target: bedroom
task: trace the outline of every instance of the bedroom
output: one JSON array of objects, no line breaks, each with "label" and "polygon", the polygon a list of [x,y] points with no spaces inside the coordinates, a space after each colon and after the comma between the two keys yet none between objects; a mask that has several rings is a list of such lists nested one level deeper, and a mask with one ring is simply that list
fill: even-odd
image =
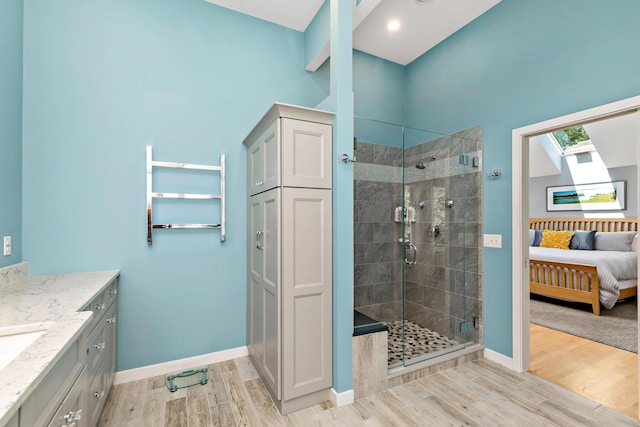
[{"label": "bedroom", "polygon": [[[531,290],[530,311],[531,372],[560,386],[579,393],[625,413],[637,413],[637,325],[636,279],[637,273],[637,238],[633,239],[637,225],[637,163],[635,153],[637,113],[576,125],[566,132],[562,130],[529,138],[529,201]],[[566,262],[598,265],[598,272],[594,266],[594,285],[601,288],[597,295],[566,295],[556,287],[543,286],[553,270],[552,260],[561,260],[561,266],[566,267]],[[557,237],[569,244],[569,252],[551,248],[557,244],[548,239],[541,244],[543,230],[596,230],[600,231],[588,233],[576,231],[574,236],[548,233],[546,237]],[[592,183],[604,183],[613,190],[604,205],[602,193],[607,193],[598,188],[599,196],[591,197],[588,193],[594,187],[604,187]],[[582,201],[581,205],[562,198],[563,193],[577,191]],[[606,255],[626,260],[610,266],[602,259]],[[564,277],[567,287],[576,287],[568,282],[576,278],[576,273]],[[606,367],[602,360],[612,361],[613,370]],[[572,130],[578,136],[574,143],[570,139]],[[581,223],[573,222],[577,218],[586,218]],[[596,204],[587,202],[599,197]],[[602,231],[616,231],[614,235]]]}]

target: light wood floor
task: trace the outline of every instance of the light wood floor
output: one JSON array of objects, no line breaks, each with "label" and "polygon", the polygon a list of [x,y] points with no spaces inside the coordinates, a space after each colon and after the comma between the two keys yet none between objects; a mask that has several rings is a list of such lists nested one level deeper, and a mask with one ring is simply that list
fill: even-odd
[{"label": "light wood floor", "polygon": [[478,360],[407,383],[359,400],[350,405],[335,408],[328,402],[282,417],[276,409],[247,357],[210,365],[210,380],[208,385],[191,387],[172,393],[166,389],[164,376],[117,385],[111,392],[100,425],[105,427],[146,426],[343,426],[493,426],[595,426],[640,426],[639,422],[583,397],[569,392],[528,373],[517,374],[485,359]]},{"label": "light wood floor", "polygon": [[638,355],[634,353],[540,326],[530,324],[530,373],[630,416],[637,417],[638,413]]}]

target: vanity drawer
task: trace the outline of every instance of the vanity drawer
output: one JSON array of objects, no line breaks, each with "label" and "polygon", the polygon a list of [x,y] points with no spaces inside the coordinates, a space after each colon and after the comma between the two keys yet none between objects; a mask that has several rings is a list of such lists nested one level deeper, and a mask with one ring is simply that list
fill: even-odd
[{"label": "vanity drawer", "polygon": [[115,351],[114,347],[115,345],[113,338],[115,326],[117,304],[112,304],[109,308],[105,315],[100,317],[98,325],[93,330],[86,341],[88,358],[87,363],[88,377],[91,378],[96,374],[98,368],[107,357]]},{"label": "vanity drawer", "polygon": [[47,427],[57,427],[68,426],[81,427],[90,425],[86,421],[87,417],[86,410],[86,370],[83,370],[79,377],[63,401],[58,410]]},{"label": "vanity drawer", "polygon": [[20,410],[20,426],[40,426],[47,425],[54,412],[58,407],[78,376],[85,364],[85,354],[84,335],[81,335],[70,347],[58,361],[53,368],[23,404]]},{"label": "vanity drawer", "polygon": [[96,326],[104,313],[117,298],[117,279],[115,279],[109,283],[105,289],[98,295],[86,306],[81,311],[93,311],[93,317],[87,330],[92,331]]},{"label": "vanity drawer", "polygon": [[87,395],[87,410],[86,415],[88,420],[92,426],[98,425],[99,420],[107,400],[110,390],[109,382],[110,374],[106,367],[108,361],[104,360],[102,365],[100,365],[98,373],[91,382]]}]

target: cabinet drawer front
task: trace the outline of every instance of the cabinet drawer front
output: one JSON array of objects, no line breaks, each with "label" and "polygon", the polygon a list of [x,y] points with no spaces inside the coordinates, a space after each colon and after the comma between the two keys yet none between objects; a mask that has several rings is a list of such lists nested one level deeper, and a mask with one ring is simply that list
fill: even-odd
[{"label": "cabinet drawer front", "polygon": [[104,291],[103,294],[103,300],[107,308],[110,307],[113,302],[116,301],[117,297],[118,289],[118,284],[117,279],[114,279],[107,287]]},{"label": "cabinet drawer front", "polygon": [[81,336],[70,347],[47,375],[42,382],[27,399],[21,408],[21,420],[20,424],[26,426],[34,426],[47,425],[52,415],[74,382],[85,363],[85,348],[83,336]]},{"label": "cabinet drawer front", "polygon": [[113,304],[106,313],[106,314],[100,317],[98,324],[92,332],[87,340],[87,352],[88,358],[87,363],[88,373],[88,377],[92,378],[97,371],[98,366],[115,350],[114,334],[116,313],[117,304]]},{"label": "cabinet drawer front", "polygon": [[117,286],[117,278],[116,278],[86,306],[81,311],[93,311],[93,317],[90,324],[87,328],[87,332],[91,332],[96,326],[105,312],[117,298],[118,287]]},{"label": "cabinet drawer front", "polygon": [[105,405],[109,392],[108,381],[110,372],[109,372],[107,364],[108,361],[103,361],[104,363],[99,368],[97,374],[90,383],[87,395],[87,418],[91,421],[91,425],[97,425]]},{"label": "cabinet drawer front", "polygon": [[75,421],[75,427],[81,427],[89,425],[86,420],[88,416],[86,408],[86,370],[83,370],[81,374],[61,404],[48,426],[49,427],[57,427],[69,425]]}]

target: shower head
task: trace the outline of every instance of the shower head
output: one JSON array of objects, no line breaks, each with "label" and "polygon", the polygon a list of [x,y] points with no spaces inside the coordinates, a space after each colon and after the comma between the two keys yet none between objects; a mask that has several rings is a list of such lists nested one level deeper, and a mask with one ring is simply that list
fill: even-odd
[{"label": "shower head", "polygon": [[421,170],[426,168],[426,167],[423,160],[421,160],[414,166],[418,169],[422,169]]}]

